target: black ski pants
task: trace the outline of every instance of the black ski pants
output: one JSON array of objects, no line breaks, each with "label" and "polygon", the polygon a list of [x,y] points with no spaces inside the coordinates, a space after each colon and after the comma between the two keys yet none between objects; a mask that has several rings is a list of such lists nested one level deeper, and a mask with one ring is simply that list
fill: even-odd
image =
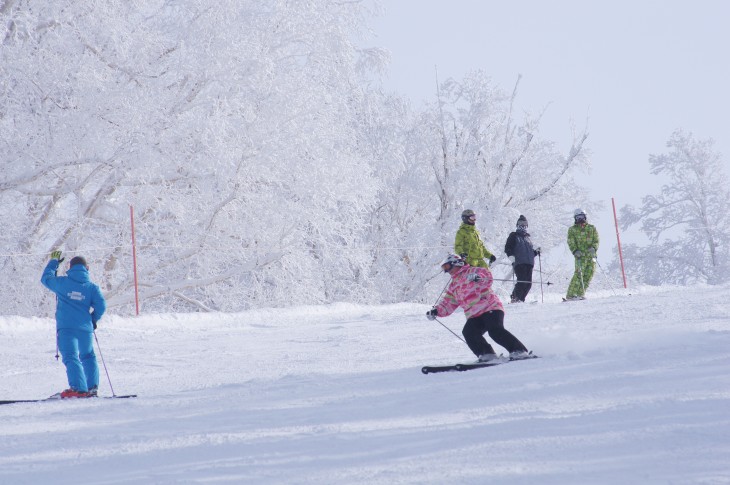
[{"label": "black ski pants", "polygon": [[513,267],[517,282],[513,290],[511,297],[513,302],[516,301],[524,302],[532,286],[533,265],[523,264],[518,264]]},{"label": "black ski pants", "polygon": [[495,353],[493,347],[484,339],[484,334],[488,333],[490,337],[499,345],[505,348],[508,352],[521,351],[527,351],[526,347],[511,333],[503,327],[504,312],[500,310],[493,310],[467,320],[462,332],[467,344],[474,354],[478,356],[485,354]]}]

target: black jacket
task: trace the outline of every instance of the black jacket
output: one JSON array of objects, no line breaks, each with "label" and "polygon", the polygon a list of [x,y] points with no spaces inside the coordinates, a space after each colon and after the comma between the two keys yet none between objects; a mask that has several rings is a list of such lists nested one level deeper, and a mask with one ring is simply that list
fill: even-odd
[{"label": "black jacket", "polygon": [[508,237],[505,246],[505,253],[509,256],[515,256],[515,265],[524,264],[534,266],[535,253],[529,233],[511,232]]}]

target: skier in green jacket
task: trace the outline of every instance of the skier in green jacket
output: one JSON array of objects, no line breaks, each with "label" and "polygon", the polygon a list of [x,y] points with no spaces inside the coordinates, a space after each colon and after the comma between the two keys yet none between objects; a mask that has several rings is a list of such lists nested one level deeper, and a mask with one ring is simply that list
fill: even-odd
[{"label": "skier in green jacket", "polygon": [[496,257],[487,249],[482,241],[479,233],[475,226],[476,216],[475,211],[468,209],[461,212],[462,223],[456,234],[455,243],[455,253],[463,257],[469,266],[489,268],[489,266],[485,260],[488,260],[490,264],[496,261]]},{"label": "skier in green jacket", "polygon": [[596,254],[599,244],[599,237],[595,226],[587,223],[587,216],[584,210],[577,208],[574,212],[574,224],[568,230],[567,242],[570,250],[573,254],[575,259],[575,270],[569,286],[565,300],[575,300],[584,299],[586,290],[588,287],[594,274],[596,262]]}]

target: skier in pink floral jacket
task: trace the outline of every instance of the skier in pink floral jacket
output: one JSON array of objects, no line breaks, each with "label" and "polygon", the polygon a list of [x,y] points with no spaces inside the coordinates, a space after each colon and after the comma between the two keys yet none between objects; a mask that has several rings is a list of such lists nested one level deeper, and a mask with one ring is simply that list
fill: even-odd
[{"label": "skier in pink floral jacket", "polygon": [[463,308],[467,320],[462,332],[468,346],[481,362],[485,362],[497,358],[495,351],[483,336],[486,332],[498,344],[506,349],[513,359],[525,358],[528,354],[526,347],[511,333],[503,327],[504,309],[498,297],[492,290],[493,277],[488,268],[469,266],[460,255],[451,254],[441,264],[442,269],[451,276],[451,280],[443,296],[436,305],[426,315],[431,321],[438,316],[449,316],[459,307]]}]

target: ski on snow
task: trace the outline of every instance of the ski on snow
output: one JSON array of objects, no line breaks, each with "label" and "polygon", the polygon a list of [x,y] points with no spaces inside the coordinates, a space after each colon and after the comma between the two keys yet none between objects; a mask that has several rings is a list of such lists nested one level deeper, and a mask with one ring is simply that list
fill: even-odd
[{"label": "ski on snow", "polygon": [[459,372],[488,367],[496,366],[510,362],[540,358],[536,355],[530,354],[528,357],[517,359],[501,357],[492,361],[484,362],[464,363],[460,363],[452,365],[434,366],[424,366],[421,370],[423,374],[447,372]]},{"label": "ski on snow", "polygon": [[98,398],[105,399],[119,399],[134,398],[138,396],[135,394],[131,394],[129,395],[99,396],[92,397],[86,398],[61,398],[60,395],[53,395],[47,398],[41,399],[19,400],[0,400],[0,405],[20,403],[30,403],[52,401],[60,401],[62,400],[67,401],[72,400],[74,401],[81,400]]}]

